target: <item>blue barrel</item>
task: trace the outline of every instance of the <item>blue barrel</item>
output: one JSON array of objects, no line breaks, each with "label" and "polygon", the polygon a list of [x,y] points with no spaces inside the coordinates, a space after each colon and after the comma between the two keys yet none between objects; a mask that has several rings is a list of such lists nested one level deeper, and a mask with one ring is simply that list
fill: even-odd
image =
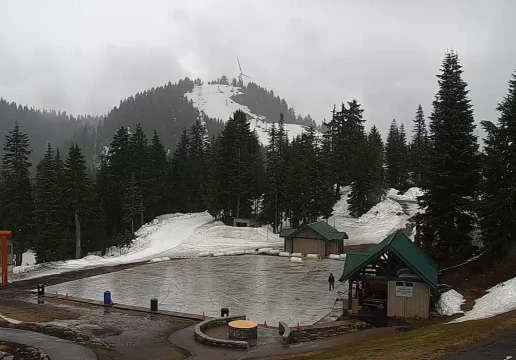
[{"label": "blue barrel", "polygon": [[111,295],[110,291],[105,291],[104,294],[104,305],[110,305],[111,301]]}]

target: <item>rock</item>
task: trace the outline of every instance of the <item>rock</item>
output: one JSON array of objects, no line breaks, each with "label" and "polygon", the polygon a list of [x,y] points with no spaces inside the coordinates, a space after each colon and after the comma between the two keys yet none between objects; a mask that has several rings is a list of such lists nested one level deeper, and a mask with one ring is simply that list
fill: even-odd
[{"label": "rock", "polygon": [[6,357],[3,357],[3,360],[14,360],[14,356],[12,355],[10,355]]}]

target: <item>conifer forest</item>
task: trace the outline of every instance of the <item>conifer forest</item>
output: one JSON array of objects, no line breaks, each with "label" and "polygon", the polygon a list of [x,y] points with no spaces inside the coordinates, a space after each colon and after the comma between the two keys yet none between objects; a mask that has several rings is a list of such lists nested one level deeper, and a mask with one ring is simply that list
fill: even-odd
[{"label": "conifer forest", "polygon": [[[12,229],[18,265],[26,249],[34,249],[38,263],[78,258],[93,252],[105,252],[108,247],[130,245],[138,228],[162,214],[208,212],[218,220],[231,225],[233,218],[251,218],[270,225],[274,232],[330,217],[343,187],[350,187],[348,202],[351,215],[358,218],[381,201],[390,187],[404,192],[411,187],[420,187],[424,195],[418,199],[422,208],[417,220],[421,245],[435,260],[459,252],[473,252],[472,232],[480,229],[487,252],[500,257],[516,243],[516,73],[510,77],[505,97],[498,104],[499,119],[479,123],[486,134],[485,139],[477,139],[474,113],[458,54],[450,52],[445,55],[437,76],[438,90],[430,110],[414,103],[414,119],[393,119],[388,130],[367,123],[367,112],[358,99],[344,99],[340,105],[327,104],[332,117],[319,127],[310,117],[300,118],[282,99],[252,83],[241,97],[250,107],[268,106],[268,143],[265,147],[251,128],[246,113],[237,110],[230,119],[212,119],[199,112],[182,95],[194,86],[194,81],[187,79],[143,92],[124,100],[104,117],[72,117],[61,113],[48,113],[0,101],[0,121],[14,120],[15,126],[6,131],[0,173],[0,197],[11,206],[0,208],[1,228]],[[65,134],[59,138],[41,140],[33,126],[41,116],[54,117],[65,125],[55,127]],[[285,117],[306,126],[306,131],[291,140],[287,134]]]}]

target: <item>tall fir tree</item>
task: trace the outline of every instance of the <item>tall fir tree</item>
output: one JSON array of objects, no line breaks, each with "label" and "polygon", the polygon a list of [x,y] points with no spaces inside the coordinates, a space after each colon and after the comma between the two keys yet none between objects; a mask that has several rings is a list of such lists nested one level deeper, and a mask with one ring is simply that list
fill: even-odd
[{"label": "tall fir tree", "polygon": [[428,137],[424,114],[421,104],[417,109],[415,118],[414,119],[413,134],[410,154],[411,162],[411,168],[416,185],[419,187],[426,177],[426,163],[428,156]]},{"label": "tall fir tree", "polygon": [[16,122],[14,128],[6,137],[3,149],[2,163],[0,171],[0,194],[4,203],[9,206],[2,206],[0,211],[1,223],[3,228],[11,230],[14,243],[14,253],[16,256],[16,264],[21,266],[22,254],[32,246],[34,219],[34,206],[32,194],[32,185],[30,177],[30,170],[31,164],[28,159],[31,153],[29,146],[29,139],[27,135],[21,131],[18,122]]},{"label": "tall fir tree", "polygon": [[393,119],[388,133],[386,147],[385,146],[386,166],[386,175],[387,185],[400,191],[404,191],[408,188],[409,182],[408,165],[408,149],[406,141],[406,136],[403,123],[399,128],[395,119]]},{"label": "tall fir tree", "polygon": [[230,223],[232,218],[247,217],[252,217],[252,205],[257,195],[263,193],[262,182],[264,175],[262,154],[256,133],[252,132],[245,113],[239,110],[234,113],[233,117],[229,119],[217,142],[214,168],[211,172],[206,197],[207,207],[213,216]]},{"label": "tall fir tree", "polygon": [[34,243],[34,248],[38,262],[46,262],[64,260],[70,257],[70,247],[64,231],[63,220],[60,215],[61,201],[60,190],[57,183],[56,164],[54,155],[51,147],[48,143],[47,150],[43,158],[37,166],[37,170],[35,192],[35,227],[36,233]]},{"label": "tall fir tree", "polygon": [[357,161],[361,161],[362,166],[357,168],[353,177],[353,181],[351,184],[351,191],[348,200],[350,216],[358,217],[365,213],[369,210],[370,206],[369,202],[371,201],[371,183],[372,179],[369,177],[370,173],[370,167],[368,163],[368,147],[366,135],[364,133],[359,141],[356,145]]},{"label": "tall fir tree", "polygon": [[328,152],[323,148],[331,146],[328,139],[323,147],[315,135],[314,128],[310,128],[307,132],[303,133],[293,140],[289,150],[287,170],[286,191],[286,213],[291,225],[294,227],[316,221],[321,216],[325,218],[330,217],[333,211],[334,199],[333,180],[329,171],[330,165],[324,156]]},{"label": "tall fir tree", "polygon": [[498,257],[502,256],[513,250],[516,244],[516,174],[514,170],[516,166],[516,72],[510,80],[507,94],[496,110],[500,113],[497,125],[487,121],[482,123],[487,135],[484,148],[485,158],[482,171],[483,176],[482,187],[482,195],[479,208],[480,222],[486,248],[493,254]]},{"label": "tall fir tree", "polygon": [[286,168],[288,148],[288,138],[284,126],[284,119],[283,114],[280,114],[280,119],[277,128],[274,123],[269,131],[269,143],[266,149],[266,160],[267,164],[266,171],[266,188],[264,196],[264,205],[265,219],[273,225],[274,232],[281,231],[284,217],[286,173]]},{"label": "tall fir tree", "polygon": [[467,96],[468,92],[466,83],[462,78],[462,69],[457,54],[451,51],[445,55],[442,63],[441,74],[438,75],[439,90],[433,103],[433,110],[430,125],[430,133],[431,147],[429,153],[428,174],[423,186],[425,193],[421,198],[421,204],[427,209],[422,217],[421,224],[422,245],[437,258],[447,255],[454,255],[460,251],[466,251],[471,248],[471,238],[470,234],[475,224],[474,203],[478,194],[478,184],[480,179],[477,137],[473,134],[475,129],[472,106]]},{"label": "tall fir tree", "polygon": [[199,120],[191,127],[190,134],[190,138],[188,150],[188,156],[189,170],[187,174],[189,178],[188,185],[188,189],[190,202],[188,208],[188,212],[197,212],[205,210],[202,195],[202,185],[205,183],[207,175],[206,153],[207,153],[208,140],[205,128]]},{"label": "tall fir tree", "polygon": [[167,190],[169,180],[168,175],[168,167],[167,156],[164,148],[156,131],[154,131],[149,150],[150,171],[149,175],[148,184],[147,213],[150,219],[165,213],[169,210],[170,203],[169,194]]},{"label": "tall fir tree", "polygon": [[184,129],[179,142],[175,150],[171,164],[172,180],[172,186],[173,190],[172,201],[175,207],[174,212],[187,212],[190,202],[190,195],[188,183],[189,177],[189,164],[188,157],[190,145],[190,140],[186,129]]},{"label": "tall fir tree", "polygon": [[367,137],[367,163],[369,188],[367,192],[367,204],[368,210],[373,206],[380,202],[385,194],[384,190],[385,186],[384,157],[384,145],[380,133],[374,124]]},{"label": "tall fir tree", "polygon": [[123,206],[124,214],[124,220],[129,226],[130,224],[131,233],[133,237],[136,230],[135,224],[138,220],[138,218],[143,211],[144,211],[141,191],[135,174],[133,174],[130,181],[125,193]]},{"label": "tall fir tree", "polygon": [[67,210],[68,215],[66,219],[66,225],[69,233],[74,235],[76,242],[75,254],[76,258],[80,258],[84,252],[86,242],[81,244],[81,238],[87,240],[83,238],[84,228],[87,218],[92,216],[92,200],[91,196],[92,188],[91,180],[87,173],[86,161],[77,143],[71,146],[64,164],[63,179],[63,188],[64,200],[63,205]]},{"label": "tall fir tree", "polygon": [[355,150],[362,145],[364,127],[363,123],[365,122],[362,117],[363,110],[357,100],[347,102],[348,107],[343,103],[339,112],[334,109],[332,119],[326,126],[328,129],[325,137],[331,138],[330,142],[333,156],[331,157],[332,171],[336,180],[336,188],[335,193],[338,197],[340,190],[340,186],[346,186],[351,184],[355,179],[354,175],[359,173],[360,169],[361,155]]},{"label": "tall fir tree", "polygon": [[137,226],[138,228],[144,224],[147,220],[151,220],[150,218],[145,216],[144,210],[148,204],[149,198],[149,188],[150,175],[152,171],[150,167],[151,163],[149,152],[149,147],[146,135],[138,123],[134,131],[131,135],[129,143],[129,150],[131,158],[131,168],[130,166],[131,176],[134,175],[136,181],[141,194],[141,212],[137,220]]}]

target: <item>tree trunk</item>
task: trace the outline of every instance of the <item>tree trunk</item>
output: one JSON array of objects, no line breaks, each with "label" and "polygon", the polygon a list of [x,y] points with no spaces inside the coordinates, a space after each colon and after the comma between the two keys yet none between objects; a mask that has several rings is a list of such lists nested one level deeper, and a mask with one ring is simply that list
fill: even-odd
[{"label": "tree trunk", "polygon": [[22,258],[23,252],[19,247],[16,253],[16,266],[18,266],[22,265]]},{"label": "tree trunk", "polygon": [[131,232],[133,236],[134,234],[134,218],[132,218],[131,221],[131,227],[132,231]]},{"label": "tree trunk", "polygon": [[76,238],[76,259],[82,258],[81,257],[81,232],[79,215],[78,214],[76,210],[75,212],[75,218]]}]

